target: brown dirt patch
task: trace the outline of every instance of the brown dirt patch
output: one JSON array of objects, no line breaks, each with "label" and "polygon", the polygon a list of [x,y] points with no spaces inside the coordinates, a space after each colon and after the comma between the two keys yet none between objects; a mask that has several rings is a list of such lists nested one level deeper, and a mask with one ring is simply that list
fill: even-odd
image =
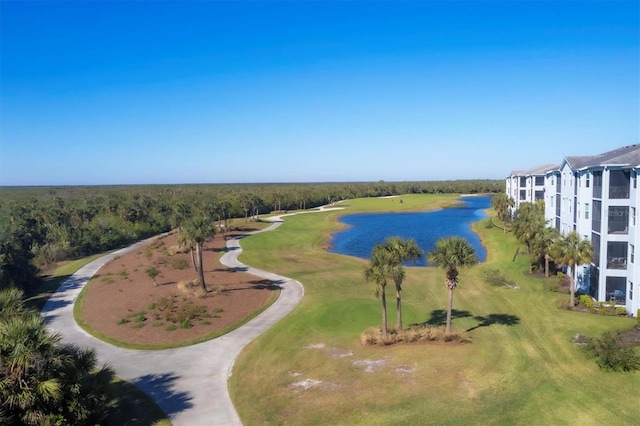
[{"label": "brown dirt patch", "polygon": [[[265,305],[278,287],[260,278],[243,272],[230,270],[218,262],[226,244],[221,234],[204,245],[203,256],[205,279],[209,292],[205,295],[189,295],[178,288],[178,282],[197,279],[198,275],[193,269],[189,252],[173,254],[172,248],[177,247],[178,236],[175,232],[167,236],[156,239],[146,247],[131,252],[117,258],[100,269],[85,292],[82,316],[83,321],[95,331],[121,342],[146,345],[174,344],[214,333],[238,323]],[[184,328],[181,322],[172,322],[181,310],[190,305],[205,310],[206,314],[189,321],[191,328]],[[157,268],[161,274],[156,277],[157,286],[145,271],[152,267]]]}]

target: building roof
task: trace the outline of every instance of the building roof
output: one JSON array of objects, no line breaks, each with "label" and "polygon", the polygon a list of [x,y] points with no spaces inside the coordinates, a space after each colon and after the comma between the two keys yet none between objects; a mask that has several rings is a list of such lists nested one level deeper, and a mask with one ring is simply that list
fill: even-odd
[{"label": "building roof", "polygon": [[512,171],[509,176],[532,176],[536,175],[541,176],[545,175],[548,171],[553,170],[558,168],[558,165],[550,163],[548,164],[541,165],[529,169],[517,170]]},{"label": "building roof", "polygon": [[628,166],[632,167],[640,165],[640,144],[636,144],[632,145],[626,146],[617,149],[593,156],[577,156],[565,157],[565,161],[575,170],[583,169],[593,167],[611,165],[624,166]]}]

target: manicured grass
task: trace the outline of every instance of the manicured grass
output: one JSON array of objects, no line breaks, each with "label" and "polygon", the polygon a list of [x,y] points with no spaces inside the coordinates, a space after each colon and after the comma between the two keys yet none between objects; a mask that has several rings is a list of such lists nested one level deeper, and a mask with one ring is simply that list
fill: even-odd
[{"label": "manicured grass", "polygon": [[[462,345],[418,345],[377,348],[360,346],[359,337],[364,328],[380,325],[380,301],[371,297],[371,287],[362,279],[363,260],[324,252],[322,246],[329,233],[338,229],[337,216],[345,213],[425,206],[454,200],[427,195],[396,198],[351,200],[340,204],[346,211],[292,216],[277,230],[243,239],[242,262],[301,280],[305,288],[305,299],[293,312],[247,347],[237,360],[228,387],[244,424],[612,424],[636,424],[640,411],[637,401],[640,373],[605,373],[580,347],[569,342],[578,333],[594,337],[609,329],[631,328],[636,320],[570,312],[557,309],[558,303],[568,297],[543,290],[543,280],[526,275],[528,259],[524,254],[511,261],[518,245],[512,235],[486,226],[486,219],[473,226],[488,249],[488,262],[463,271],[454,298],[454,328],[466,330],[473,343]],[[446,306],[447,295],[442,269],[409,267],[403,293],[404,324],[437,322]],[[482,278],[484,269],[497,268],[521,287],[517,290],[489,286]],[[395,292],[389,287],[387,293],[390,325],[395,324]],[[381,367],[368,373],[361,364],[366,360],[380,361]],[[320,385],[304,390],[301,386],[304,380],[322,381]]]}]

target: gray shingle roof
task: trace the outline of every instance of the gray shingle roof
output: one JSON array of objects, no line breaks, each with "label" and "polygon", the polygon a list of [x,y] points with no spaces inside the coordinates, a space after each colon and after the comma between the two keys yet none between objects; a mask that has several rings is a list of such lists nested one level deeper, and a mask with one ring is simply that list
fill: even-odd
[{"label": "gray shingle roof", "polygon": [[536,175],[540,176],[545,175],[548,171],[553,170],[558,168],[557,164],[548,163],[550,164],[546,164],[527,169],[519,170],[515,170],[511,172],[510,176],[529,176]]},{"label": "gray shingle roof", "polygon": [[[632,167],[640,165],[640,144],[634,144],[603,153],[598,155],[586,157],[566,157],[567,162],[571,165],[574,170],[591,167],[610,165],[628,166]],[[580,159],[573,162],[569,159]]]}]

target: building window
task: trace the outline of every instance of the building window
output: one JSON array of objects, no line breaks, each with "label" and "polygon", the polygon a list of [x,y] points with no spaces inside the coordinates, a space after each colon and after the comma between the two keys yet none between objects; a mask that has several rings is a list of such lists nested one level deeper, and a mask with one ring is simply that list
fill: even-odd
[{"label": "building window", "polygon": [[525,177],[521,177],[520,180],[520,187],[526,187],[526,183],[527,179]]},{"label": "building window", "polygon": [[626,171],[618,170],[613,170],[609,172],[609,199],[629,199],[630,177],[630,172]]},{"label": "building window", "polygon": [[535,185],[538,186],[543,186],[544,184],[544,177],[540,176],[536,176],[538,177],[535,177]]},{"label": "building window", "polygon": [[618,269],[627,270],[627,256],[628,244],[625,242],[607,242],[607,269]]},{"label": "building window", "polygon": [[554,197],[552,196],[550,196],[550,205],[553,209],[554,205]]},{"label": "building window", "polygon": [[633,284],[630,280],[629,283],[629,300],[633,300]]},{"label": "building window", "polygon": [[586,188],[589,188],[590,186],[590,172],[587,171],[586,176]]},{"label": "building window", "polygon": [[608,234],[628,234],[629,215],[629,211],[628,207],[618,206],[610,206],[608,210]]},{"label": "building window", "polygon": [[616,302],[614,303],[622,305],[626,304],[626,278],[622,277],[606,277],[606,285],[607,301]]},{"label": "building window", "polygon": [[587,203],[585,203],[585,219],[589,219],[589,204]]},{"label": "building window", "polygon": [[633,244],[630,244],[630,249],[629,247],[630,253],[630,263],[634,263],[634,256],[635,248]]},{"label": "building window", "polygon": [[634,226],[636,225],[636,209],[635,207],[631,207],[631,225]]}]

